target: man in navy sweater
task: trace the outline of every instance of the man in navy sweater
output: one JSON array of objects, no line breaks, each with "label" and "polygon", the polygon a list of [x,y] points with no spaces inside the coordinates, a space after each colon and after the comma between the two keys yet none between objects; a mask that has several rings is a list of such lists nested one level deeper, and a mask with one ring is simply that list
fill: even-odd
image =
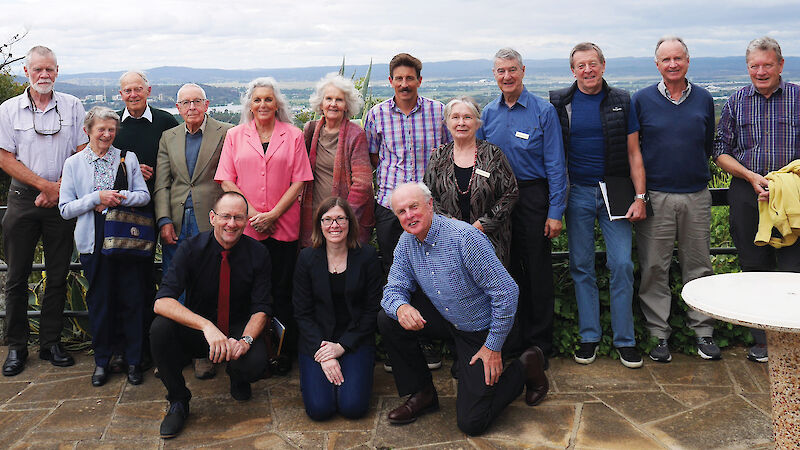
[{"label": "man in navy sweater", "polygon": [[[688,81],[686,76],[689,66],[689,51],[683,40],[679,37],[669,36],[658,40],[655,52],[655,63],[663,79],[658,83],[638,91],[632,98],[640,125],[641,152],[644,162],[648,191],[654,215],[636,224],[636,235],[641,274],[639,296],[650,334],[658,339],[658,345],[649,353],[652,360],[665,363],[671,360],[668,344],[671,329],[668,323],[672,299],[669,283],[669,273],[676,236],[678,241],[680,263],[684,283],[696,278],[713,274],[709,251],[710,241],[711,196],[707,184],[710,177],[708,163],[713,146],[715,120],[713,99],[707,90]],[[689,308],[687,312],[687,324],[696,333],[698,354],[705,359],[720,359],[720,349],[712,339],[714,319]]]}]

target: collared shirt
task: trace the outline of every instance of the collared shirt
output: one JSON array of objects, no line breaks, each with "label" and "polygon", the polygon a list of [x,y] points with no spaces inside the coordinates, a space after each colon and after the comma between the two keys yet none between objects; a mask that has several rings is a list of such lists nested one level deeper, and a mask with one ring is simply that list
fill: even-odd
[{"label": "collared shirt", "polygon": [[129,117],[136,120],[143,119],[147,120],[152,123],[153,121],[153,115],[149,105],[147,105],[141,117],[136,118],[132,116],[129,111],[127,107],[124,110],[120,121],[123,122]]},{"label": "collared shirt", "polygon": [[483,124],[476,136],[500,147],[506,156],[518,181],[528,181],[540,179],[547,179],[549,187],[549,201],[548,218],[561,221],[566,205],[567,177],[564,151],[560,124],[555,108],[548,102],[530,93],[526,88],[522,93],[516,103],[510,109],[506,104],[502,94],[485,107],[481,117]]},{"label": "collared shirt", "polygon": [[667,88],[665,83],[663,79],[657,84],[657,88],[661,94],[665,96],[669,101],[676,105],[680,105],[688,97],[691,92],[692,84],[687,81],[689,80],[684,80],[688,86],[682,91],[680,98],[678,100],[674,100],[671,96],[671,94]]},{"label": "collared shirt", "polygon": [[[61,176],[64,161],[75,152],[77,147],[88,142],[88,138],[82,129],[85,111],[80,101],[74,96],[54,91],[50,102],[43,111],[32,105],[26,90],[20,95],[9,99],[0,106],[0,148],[13,154],[20,162],[37,175],[51,182],[57,181]],[[59,118],[61,122],[61,131],[52,135],[39,135],[35,130],[59,130]]]},{"label": "collared shirt", "polygon": [[[199,131],[204,132],[207,122],[208,115],[206,114],[204,114],[204,119],[200,126]],[[189,130],[184,120],[184,127],[186,131],[187,134],[192,134]]]},{"label": "collared shirt", "polygon": [[446,320],[462,331],[476,331],[489,330],[485,344],[490,350],[500,351],[512,326],[517,307],[519,290],[517,285],[494,253],[494,249],[486,236],[468,223],[434,214],[431,226],[423,243],[407,232],[402,233],[394,253],[394,261],[391,267],[381,304],[388,315],[397,320],[397,308],[409,302],[411,293],[419,286]]},{"label": "collared shirt", "polygon": [[94,191],[109,190],[113,189],[116,176],[116,171],[113,170],[116,164],[115,156],[115,152],[109,151],[105,153],[102,157],[99,156],[91,150],[90,146],[87,146],[81,153],[87,160],[93,169],[93,187]]},{"label": "collared shirt", "polygon": [[406,116],[397,106],[393,97],[375,106],[369,111],[365,120],[365,128],[370,154],[379,154],[379,164],[377,168],[377,178],[378,188],[377,201],[381,205],[391,210],[390,197],[395,187],[405,182],[422,181],[426,170],[431,151],[452,140],[444,123],[444,104],[418,95],[416,107]]},{"label": "collared shirt", "polygon": [[[185,306],[193,312],[211,321],[216,323],[218,308],[219,276],[222,248],[213,235],[213,230],[190,237],[179,246],[172,262],[164,277],[156,298],[167,297],[177,299],[186,290]],[[270,258],[264,245],[246,236],[242,237],[232,248],[229,257],[230,269],[230,324],[246,323],[252,315],[261,312],[272,317],[272,303],[270,297]]]},{"label": "collared shirt", "polygon": [[728,153],[746,168],[763,176],[771,171],[778,170],[794,160],[800,158],[800,86],[781,80],[777,90],[768,98],[764,97],[752,84],[741,89],[732,95],[723,107],[714,144],[714,158]]}]

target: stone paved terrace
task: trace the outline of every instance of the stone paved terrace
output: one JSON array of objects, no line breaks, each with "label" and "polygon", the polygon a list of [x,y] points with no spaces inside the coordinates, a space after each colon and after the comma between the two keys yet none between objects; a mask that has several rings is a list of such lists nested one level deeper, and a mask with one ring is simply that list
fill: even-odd
[{"label": "stone paved terrace", "polygon": [[[339,418],[323,423],[312,422],[304,413],[296,370],[287,377],[275,377],[253,384],[253,400],[241,404],[229,398],[227,377],[222,372],[214,380],[196,381],[188,367],[185,373],[194,396],[187,428],[175,439],[163,441],[158,437],[158,428],[166,407],[163,385],[148,372],[143,385],[130,387],[118,373],[101,389],[90,386],[92,359],[84,353],[76,354],[77,365],[62,370],[37,359],[36,348],[30,348],[32,357],[23,373],[13,378],[0,377],[0,448],[128,448],[145,449],[189,447],[235,448],[418,448],[457,449],[564,448],[587,449],[610,448],[641,449],[677,448],[694,449],[731,448],[772,448],[769,383],[766,365],[745,361],[743,348],[725,349],[723,361],[707,362],[695,357],[675,355],[671,364],[658,364],[646,359],[644,369],[628,370],[612,359],[600,358],[591,366],[581,366],[564,357],[552,360],[548,373],[552,391],[539,407],[527,407],[520,396],[482,438],[469,438],[457,429],[455,417],[455,381],[449,377],[448,365],[434,372],[442,409],[407,426],[392,426],[384,419],[387,412],[400,403],[391,376],[376,364],[373,406],[365,419],[350,421]],[[0,355],[4,360],[7,348],[1,348]]]}]

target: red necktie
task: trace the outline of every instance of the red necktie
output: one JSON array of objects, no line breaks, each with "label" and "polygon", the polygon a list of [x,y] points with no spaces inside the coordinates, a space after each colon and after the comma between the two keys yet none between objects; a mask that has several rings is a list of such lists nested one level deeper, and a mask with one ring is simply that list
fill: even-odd
[{"label": "red necktie", "polygon": [[230,250],[223,250],[221,253],[222,260],[220,266],[218,301],[218,316],[217,323],[219,330],[227,336],[229,327],[230,271],[230,266],[228,258]]}]

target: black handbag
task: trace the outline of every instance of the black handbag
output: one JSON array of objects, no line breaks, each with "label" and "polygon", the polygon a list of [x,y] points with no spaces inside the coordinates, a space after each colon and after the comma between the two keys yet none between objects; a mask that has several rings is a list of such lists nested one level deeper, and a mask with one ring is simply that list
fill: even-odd
[{"label": "black handbag", "polygon": [[[156,241],[154,214],[146,208],[140,207],[117,206],[108,209],[105,218],[103,243],[101,252],[104,256],[131,259],[145,259],[153,257]],[[114,189],[119,191],[128,189],[128,180],[125,162],[126,150],[121,150],[120,161],[114,184]]]}]

